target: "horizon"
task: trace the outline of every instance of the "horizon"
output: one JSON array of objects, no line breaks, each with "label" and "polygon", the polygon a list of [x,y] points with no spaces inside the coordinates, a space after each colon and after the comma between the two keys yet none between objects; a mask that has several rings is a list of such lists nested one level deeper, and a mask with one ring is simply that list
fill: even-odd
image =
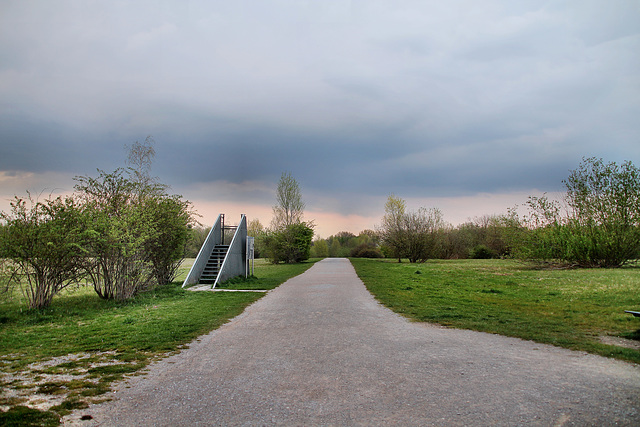
[{"label": "horizon", "polygon": [[208,223],[221,212],[233,217],[243,213],[269,225],[277,180],[286,171],[299,181],[308,219],[316,219],[316,233],[325,238],[343,230],[356,233],[376,226],[384,213],[385,199],[392,193],[406,201],[409,209],[438,207],[453,226],[478,216],[499,214],[533,196],[562,191],[562,182],[584,157],[597,157],[609,162],[640,164],[640,9],[634,2],[488,1],[458,0],[449,2],[408,0],[401,2],[348,0],[255,2],[144,0],[135,3],[7,0],[0,7],[0,209],[5,210],[14,194],[73,191],[73,176],[95,174],[96,169],[110,171],[125,164],[126,146],[152,135],[157,153],[151,172],[192,203]]}]

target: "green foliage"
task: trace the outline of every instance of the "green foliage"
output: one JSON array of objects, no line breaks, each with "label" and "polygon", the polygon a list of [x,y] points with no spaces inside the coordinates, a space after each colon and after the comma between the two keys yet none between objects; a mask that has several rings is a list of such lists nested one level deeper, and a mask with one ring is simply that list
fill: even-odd
[{"label": "green foliage", "polygon": [[11,204],[10,212],[0,212],[0,218],[4,223],[0,229],[0,290],[6,295],[12,283],[20,286],[26,296],[29,307],[41,309],[51,304],[53,297],[67,286],[88,280],[101,298],[125,300],[159,284],[167,284],[174,278],[179,264],[184,257],[193,215],[190,203],[175,195],[171,196],[166,193],[168,187],[148,175],[154,152],[150,136],[143,144],[136,143],[130,148],[128,169],[118,169],[110,173],[98,170],[98,177],[76,177],[75,193],[71,196],[38,202],[16,198]]},{"label": "green foliage", "polygon": [[529,214],[522,220],[524,227],[520,228],[517,240],[516,255],[521,258],[549,262],[558,262],[584,267],[618,267],[640,258],[640,170],[627,161],[621,167],[614,163],[605,164],[601,159],[590,158],[584,160],[577,170],[572,171],[565,183],[567,190],[565,198],[566,208],[544,196],[539,198],[531,196],[528,202]]},{"label": "green foliage", "polygon": [[602,269],[532,269],[512,260],[432,260],[421,265],[421,275],[409,264],[400,264],[386,260],[351,259],[359,277],[378,300],[393,310],[415,320],[517,337],[622,359],[640,363],[640,353],[636,350],[603,344],[598,337],[608,335],[634,338],[639,330],[638,320],[623,312],[640,306],[637,289],[640,268]]},{"label": "green foliage", "polygon": [[[257,243],[259,252],[273,263],[294,263],[309,259],[314,226],[313,222],[302,222],[305,205],[302,200],[299,184],[289,173],[283,173],[279,182],[276,194],[276,204],[273,208],[272,228],[263,232],[259,229]],[[254,224],[252,228],[256,228],[258,224]]]},{"label": "green foliage", "polygon": [[496,258],[496,255],[491,249],[484,245],[479,245],[474,247],[471,251],[469,255],[469,258],[476,259],[489,259]]},{"label": "green foliage", "polygon": [[185,254],[193,214],[190,209],[190,203],[175,195],[170,196],[165,193],[166,187],[144,177],[142,173],[133,174],[130,169],[128,175],[122,168],[110,173],[99,171],[98,177],[76,177],[78,198],[82,200],[87,226],[92,231],[87,247],[88,257],[87,273],[98,295],[105,299],[125,300],[157,285],[164,285],[174,279],[177,269]]},{"label": "green foliage", "polygon": [[56,294],[66,287],[81,280],[85,255],[84,245],[87,235],[81,216],[80,209],[72,198],[58,198],[35,203],[29,196],[29,205],[25,199],[16,198],[10,205],[10,213],[0,212],[0,218],[6,222],[0,235],[3,260],[2,273],[5,290],[9,282],[14,281],[20,286],[27,299],[29,308],[42,308],[48,306]]},{"label": "green foliage", "polygon": [[263,242],[263,238],[266,232],[264,227],[257,218],[251,219],[248,224],[247,231],[248,236],[254,237],[254,258],[261,258],[264,253]]},{"label": "green foliage", "polygon": [[313,244],[311,253],[313,257],[374,257],[381,257],[382,253],[379,246],[379,236],[374,230],[363,230],[358,236],[346,231],[340,232],[325,239],[318,239]]},{"label": "green foliage", "polygon": [[76,189],[84,203],[84,211],[87,224],[91,231],[91,236],[88,245],[87,273],[96,292],[101,298],[123,300],[130,298],[154,285],[153,267],[144,250],[145,243],[156,236],[156,231],[152,225],[152,212],[145,208],[141,194],[136,192],[135,183],[128,179],[121,168],[110,174],[100,170],[98,178],[86,177],[77,177]]},{"label": "green foliage", "polygon": [[324,258],[329,256],[329,248],[326,240],[322,239],[313,242],[311,248],[311,256],[314,257]]},{"label": "green foliage", "polygon": [[206,227],[196,226],[189,228],[187,244],[185,250],[185,258],[196,258],[208,235],[212,227]]},{"label": "green foliage", "polygon": [[367,243],[363,243],[354,248],[351,252],[350,257],[361,258],[380,258],[384,257],[380,249],[374,244],[374,243],[371,242]]},{"label": "green foliage", "polygon": [[185,256],[192,216],[190,210],[190,204],[179,197],[180,196],[155,196],[146,198],[143,205],[144,209],[150,213],[150,223],[155,232],[144,242],[145,259],[151,263],[156,282],[160,285],[165,285],[174,280],[179,266]]},{"label": "green foliage", "polygon": [[290,263],[300,262],[309,259],[310,255],[311,242],[313,237],[314,231],[307,223],[291,224],[284,229],[279,231],[271,231],[267,232],[263,239],[264,250],[267,258],[273,263],[277,263],[281,262]]}]

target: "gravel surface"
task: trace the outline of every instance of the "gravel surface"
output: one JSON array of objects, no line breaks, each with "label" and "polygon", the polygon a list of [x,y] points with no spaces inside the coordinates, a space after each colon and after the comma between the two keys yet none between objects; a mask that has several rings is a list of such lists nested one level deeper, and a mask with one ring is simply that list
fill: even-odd
[{"label": "gravel surface", "polygon": [[[347,259],[326,259],[266,295],[229,323],[192,343],[189,349],[151,365],[147,375],[133,378],[119,385],[112,401],[74,413],[65,420],[66,424],[118,426],[265,425],[465,425],[515,426],[520,425],[640,425],[640,366],[527,341],[488,334],[410,322],[380,305],[365,288]],[[83,414],[94,418],[82,424],[79,420]]]}]

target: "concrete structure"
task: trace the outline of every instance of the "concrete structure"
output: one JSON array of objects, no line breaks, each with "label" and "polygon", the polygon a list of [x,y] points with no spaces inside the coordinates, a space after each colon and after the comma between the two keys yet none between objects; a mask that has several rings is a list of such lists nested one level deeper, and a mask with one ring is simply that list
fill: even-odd
[{"label": "concrete structure", "polygon": [[[247,223],[246,216],[242,214],[239,226],[224,226],[224,214],[220,214],[216,222],[212,228],[199,252],[197,257],[182,286],[183,287],[198,284],[210,284],[213,289],[220,283],[233,277],[246,274],[247,256]],[[225,234],[226,230],[235,230],[230,242],[225,242]]]}]

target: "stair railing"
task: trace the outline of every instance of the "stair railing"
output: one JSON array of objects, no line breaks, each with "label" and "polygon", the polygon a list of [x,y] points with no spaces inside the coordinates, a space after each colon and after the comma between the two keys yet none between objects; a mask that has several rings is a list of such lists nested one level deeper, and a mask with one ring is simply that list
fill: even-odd
[{"label": "stair railing", "polygon": [[224,228],[224,215],[220,213],[214,225],[211,229],[192,266],[182,286],[183,287],[197,283],[205,268],[211,253],[214,247],[222,243]]},{"label": "stair railing", "polygon": [[212,287],[212,289],[216,287],[218,283],[223,282],[228,279],[240,275],[245,274],[246,255],[247,225],[246,216],[242,213],[240,222],[238,226],[228,227],[231,228],[235,228],[236,230],[233,237],[216,279]]}]

